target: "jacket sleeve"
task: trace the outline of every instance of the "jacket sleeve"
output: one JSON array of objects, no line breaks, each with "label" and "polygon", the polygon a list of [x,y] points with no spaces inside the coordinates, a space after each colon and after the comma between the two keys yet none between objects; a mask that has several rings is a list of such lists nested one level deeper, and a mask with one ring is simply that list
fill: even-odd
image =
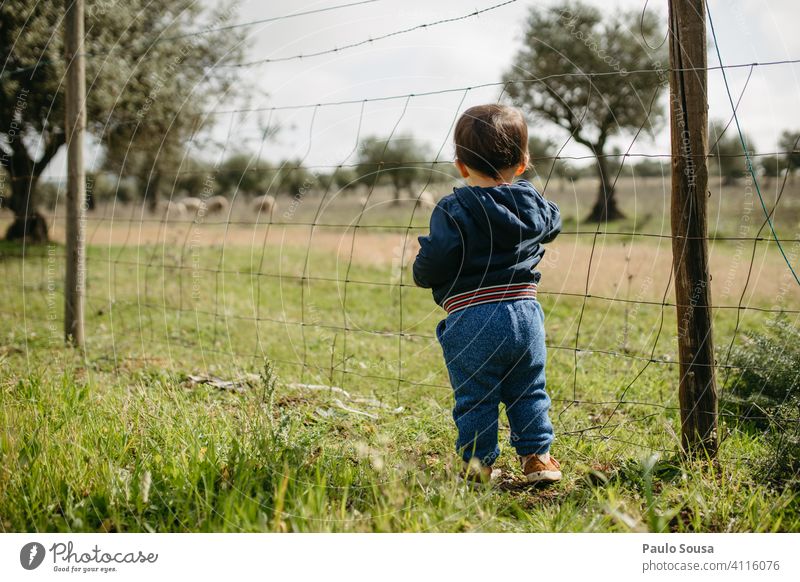
[{"label": "jacket sleeve", "polygon": [[543,239],[540,241],[543,243],[548,243],[555,239],[562,229],[562,223],[558,206],[553,202],[546,199],[540,194],[541,197],[544,204],[543,210],[546,215],[545,225],[546,225]]},{"label": "jacket sleeve", "polygon": [[433,288],[450,282],[457,276],[463,261],[463,235],[457,223],[447,210],[443,199],[434,209],[431,215],[429,235],[418,237],[420,248],[413,265],[413,277],[416,285],[425,288]]}]

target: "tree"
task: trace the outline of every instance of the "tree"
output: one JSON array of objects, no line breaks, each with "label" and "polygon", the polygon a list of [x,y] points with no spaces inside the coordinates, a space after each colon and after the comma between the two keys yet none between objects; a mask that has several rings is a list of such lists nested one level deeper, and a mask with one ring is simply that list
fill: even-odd
[{"label": "tree", "polygon": [[330,177],[333,181],[333,185],[337,190],[344,191],[349,191],[356,188],[358,175],[355,169],[350,167],[343,167],[336,170],[330,174]]},{"label": "tree", "polygon": [[[212,163],[194,156],[185,155],[179,165],[174,166],[169,175],[173,197],[208,197],[218,193],[219,187],[219,174]],[[208,177],[215,178],[212,183]]]},{"label": "tree", "polygon": [[286,159],[279,163],[277,167],[277,173],[270,187],[270,191],[274,189],[277,194],[284,194],[293,197],[303,197],[310,192],[312,188],[319,187],[317,176],[308,170],[303,164],[301,159]]},{"label": "tree", "polygon": [[353,190],[358,184],[358,175],[352,167],[342,166],[335,169],[327,173],[316,175],[321,189],[329,191],[333,193],[338,192],[342,193]]},{"label": "tree", "polygon": [[530,180],[537,177],[542,181],[542,185],[555,177],[566,178],[570,175],[570,167],[566,160],[558,159],[559,149],[559,145],[552,140],[535,136],[530,136],[528,148],[530,159],[529,167],[521,177]]},{"label": "tree", "polygon": [[786,161],[785,156],[777,154],[770,155],[762,156],[759,159],[759,163],[761,170],[761,174],[764,180],[764,185],[766,186],[770,184],[772,179],[780,177],[788,168]]},{"label": "tree", "polygon": [[[198,3],[188,3],[183,0],[162,0],[155,9],[150,0],[132,0],[114,3],[88,1],[86,9],[87,129],[106,149],[106,167],[122,178],[135,173],[143,181],[144,195],[155,206],[164,169],[182,155],[185,142],[202,128],[205,118],[200,114],[204,106],[233,86],[234,69],[215,69],[220,58],[235,59],[241,54],[241,35],[235,31],[207,31],[200,35],[181,36],[190,30],[196,30],[205,16],[217,27],[232,15],[232,10],[205,13]],[[31,242],[47,241],[47,225],[37,208],[37,187],[41,174],[65,143],[64,106],[63,3],[18,0],[0,4],[0,60],[4,63],[0,88],[0,165],[7,170],[11,184],[8,205],[16,217],[6,234],[7,239],[25,238]]]},{"label": "tree", "polygon": [[535,136],[529,136],[528,149],[530,157],[529,167],[522,176],[529,180],[539,175],[545,181],[551,173],[555,173],[554,165],[558,162],[555,158],[557,152],[556,145],[552,140]]},{"label": "tree", "polygon": [[665,162],[662,158],[644,158],[633,166],[635,176],[646,177],[660,177],[665,178],[670,176],[671,170],[668,158]]},{"label": "tree", "polygon": [[784,131],[779,141],[779,149],[784,152],[783,159],[784,167],[792,178],[795,170],[800,166],[800,132],[796,131]]},{"label": "tree", "polygon": [[[600,9],[580,3],[566,2],[555,8],[532,7],[529,15],[523,48],[517,53],[512,66],[504,75],[505,91],[512,101],[533,117],[550,121],[569,133],[573,140],[589,149],[596,157],[596,170],[599,180],[598,197],[587,219],[594,222],[617,219],[623,216],[617,206],[613,185],[614,176],[606,152],[610,138],[618,134],[630,134],[642,128],[653,132],[663,124],[663,111],[655,105],[650,112],[650,103],[667,83],[667,74],[661,63],[666,61],[665,48],[651,48],[642,40],[664,37],[658,17],[649,12],[643,15],[640,10],[612,13],[605,17]],[[632,73],[643,69],[660,71],[664,73]]]},{"label": "tree", "polygon": [[272,179],[277,172],[265,162],[258,162],[255,157],[245,153],[234,153],[222,162],[216,173],[219,190],[223,195],[238,194],[257,196],[264,194],[269,186]]},{"label": "tree", "polygon": [[[709,152],[710,158],[716,167],[719,175],[723,180],[723,185],[730,185],[743,176],[747,171],[746,159],[742,147],[741,141],[735,127],[727,127],[720,121],[710,122],[709,133]],[[749,138],[745,135],[745,142],[750,150],[756,149]]]},{"label": "tree", "polygon": [[372,184],[376,179],[381,182],[387,182],[392,185],[394,193],[394,202],[399,203],[401,196],[401,191],[405,188],[412,195],[411,189],[414,183],[426,178],[431,173],[430,162],[432,154],[428,145],[419,142],[409,135],[398,135],[389,140],[373,136],[365,139],[360,145],[357,171],[362,182]]}]

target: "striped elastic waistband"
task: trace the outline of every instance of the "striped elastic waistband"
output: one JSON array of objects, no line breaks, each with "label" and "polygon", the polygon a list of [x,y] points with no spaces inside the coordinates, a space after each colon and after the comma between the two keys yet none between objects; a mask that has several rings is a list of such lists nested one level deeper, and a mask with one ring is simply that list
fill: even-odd
[{"label": "striped elastic waistband", "polygon": [[506,285],[500,285],[485,287],[470,291],[457,294],[447,298],[443,303],[442,306],[449,314],[473,305],[513,300],[524,298],[536,299],[537,290],[537,283],[525,283]]}]

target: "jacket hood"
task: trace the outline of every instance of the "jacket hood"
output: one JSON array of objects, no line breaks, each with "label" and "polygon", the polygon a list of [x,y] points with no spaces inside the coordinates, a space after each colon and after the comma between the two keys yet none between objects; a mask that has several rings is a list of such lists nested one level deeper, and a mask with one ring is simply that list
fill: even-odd
[{"label": "jacket hood", "polygon": [[484,235],[490,238],[496,248],[512,249],[527,239],[535,238],[541,235],[542,223],[541,197],[531,183],[525,180],[520,180],[512,184],[489,187],[468,186],[454,189],[454,194],[470,215]]}]

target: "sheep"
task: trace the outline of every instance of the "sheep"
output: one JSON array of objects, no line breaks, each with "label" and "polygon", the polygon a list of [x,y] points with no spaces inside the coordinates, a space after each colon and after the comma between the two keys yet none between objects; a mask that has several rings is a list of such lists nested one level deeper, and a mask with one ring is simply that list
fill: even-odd
[{"label": "sheep", "polygon": [[205,207],[205,203],[202,199],[194,197],[185,197],[180,201],[184,206],[189,213],[195,214]]},{"label": "sheep", "polygon": [[178,219],[184,217],[186,213],[186,208],[184,204],[180,202],[169,200],[167,200],[160,203],[159,207],[166,220],[173,219]]},{"label": "sheep", "polygon": [[228,200],[223,196],[217,195],[209,198],[206,202],[206,209],[209,214],[221,213],[229,209],[229,204]]},{"label": "sheep", "polygon": [[424,206],[435,207],[436,203],[434,196],[428,191],[423,191],[417,199],[414,205],[418,208]]},{"label": "sheep", "polygon": [[252,204],[255,211],[261,213],[271,215],[271,214],[275,207],[275,197],[269,194],[265,194],[254,199]]}]

